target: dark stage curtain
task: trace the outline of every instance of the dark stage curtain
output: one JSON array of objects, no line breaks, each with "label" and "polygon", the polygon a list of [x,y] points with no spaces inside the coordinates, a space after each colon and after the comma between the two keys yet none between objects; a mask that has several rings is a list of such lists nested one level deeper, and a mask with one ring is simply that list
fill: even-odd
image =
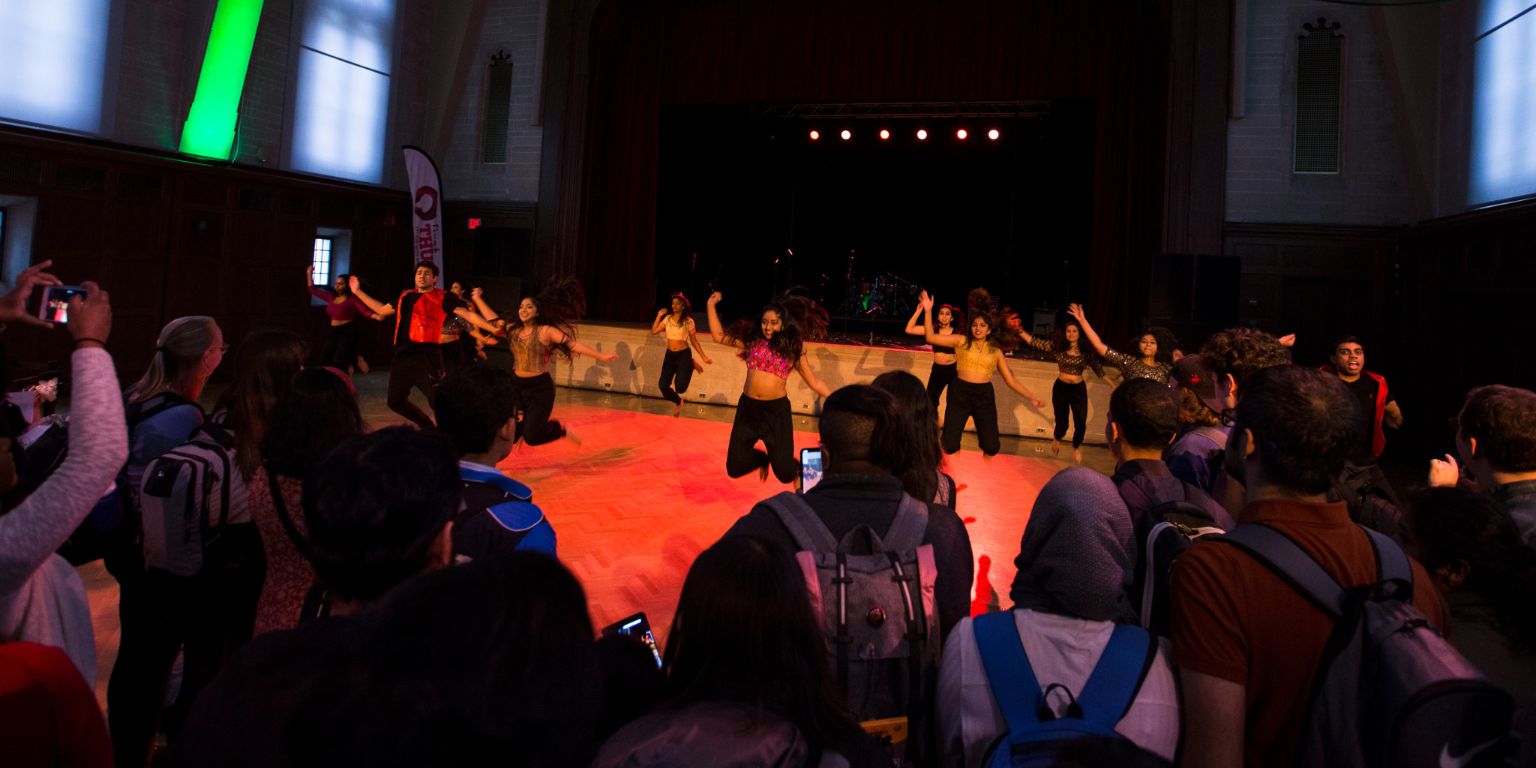
[{"label": "dark stage curtain", "polygon": [[594,317],[647,320],[652,314],[656,229],[659,114],[664,105],[829,102],[1032,100],[1092,97],[1095,107],[1094,197],[1090,295],[1083,298],[1109,331],[1122,331],[1145,310],[1146,265],[1158,242],[1161,217],[1167,14],[1156,2],[1099,3],[1037,0],[683,0],[609,0],[596,9],[591,35],[592,60],[578,242],[567,245],[568,265],[587,278]]}]

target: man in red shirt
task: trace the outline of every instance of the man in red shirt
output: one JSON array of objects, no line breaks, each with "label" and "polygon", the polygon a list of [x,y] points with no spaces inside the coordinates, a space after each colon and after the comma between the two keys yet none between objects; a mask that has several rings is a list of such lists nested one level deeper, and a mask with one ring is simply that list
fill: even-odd
[{"label": "man in red shirt", "polygon": [[433,420],[409,400],[410,389],[419,389],[430,404],[434,391],[434,380],[442,376],[443,364],[439,346],[443,325],[450,313],[490,333],[497,330],[460,298],[437,287],[438,269],[434,263],[425,260],[417,265],[414,275],[414,288],[402,292],[395,305],[382,304],[362,291],[356,277],[352,278],[351,292],[380,317],[396,316],[394,343],[395,354],[390,367],[387,404],[393,410],[425,430],[433,427]]},{"label": "man in red shirt", "polygon": [[[1329,618],[1277,575],[1239,548],[1216,541],[1199,541],[1175,562],[1172,574],[1171,630],[1175,665],[1182,671],[1185,766],[1296,766],[1324,647],[1334,626]],[[1367,534],[1350,520],[1345,503],[1328,503],[1325,495],[1357,440],[1356,399],[1334,375],[1295,366],[1280,366],[1259,371],[1245,384],[1227,450],[1242,457],[1248,497],[1238,525],[1267,524],[1293,540],[1346,588],[1376,581],[1376,556]],[[1442,631],[1449,629],[1449,615],[1425,570],[1413,561],[1414,605]]]}]

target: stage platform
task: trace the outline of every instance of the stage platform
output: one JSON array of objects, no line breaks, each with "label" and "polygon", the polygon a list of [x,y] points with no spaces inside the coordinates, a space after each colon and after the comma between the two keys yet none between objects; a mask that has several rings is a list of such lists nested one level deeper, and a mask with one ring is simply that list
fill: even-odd
[{"label": "stage platform", "polygon": [[[788,487],[752,476],[732,480],[724,474],[724,453],[735,408],[690,403],[681,418],[671,417],[672,405],[657,398],[560,388],[554,413],[576,438],[532,448],[520,446],[499,466],[509,475],[530,485],[557,533],[559,556],[584,584],[594,625],[598,627],[643,610],[664,639],[684,578],[695,557],[760,500]],[[1007,593],[1016,572],[1013,562],[1031,508],[1041,486],[1070,461],[1069,446],[1062,451],[1065,461],[1051,456],[1047,442],[1004,437],[1002,453],[988,461],[978,452],[973,435],[966,435],[961,452],[949,458],[948,470],[960,486],[956,508],[968,528],[976,561],[972,611],[994,610],[1012,605]],[[98,646],[97,698],[105,705],[105,688],[118,648],[117,585],[98,561],[79,569],[88,589]],[[404,423],[385,407],[387,373],[377,372],[356,379],[364,418],[374,429]],[[816,418],[801,414],[794,417],[796,448],[816,445]],[[1106,449],[1086,447],[1084,464],[1107,474],[1114,466]],[[730,363],[732,390],[740,386],[741,364]],[[210,405],[219,392],[204,393]]]},{"label": "stage platform", "polygon": [[[648,327],[614,324],[586,324],[577,329],[582,341],[600,350],[619,355],[613,363],[602,363],[583,356],[568,362],[562,358],[555,364],[554,379],[561,386],[660,398],[658,381],[666,348],[662,335],[650,335]],[[932,363],[931,349],[825,343],[807,344],[813,372],[832,389],[855,383],[867,383],[888,370],[906,370],[926,382]],[[1038,410],[994,377],[1001,434],[1028,438],[1050,438],[1054,422],[1050,402],[1057,371],[1055,363],[1025,359],[1010,359],[1008,364],[1016,379],[1047,405]],[[703,333],[699,338],[713,363],[695,375],[686,396],[687,402],[734,406],[742,390],[746,370],[732,349],[714,343]],[[1111,387],[1090,372],[1088,376],[1089,395],[1086,443],[1105,444],[1105,418]],[[815,395],[796,374],[791,376],[788,393],[795,413],[814,414]],[[703,314],[696,313],[696,323],[704,325]]]}]

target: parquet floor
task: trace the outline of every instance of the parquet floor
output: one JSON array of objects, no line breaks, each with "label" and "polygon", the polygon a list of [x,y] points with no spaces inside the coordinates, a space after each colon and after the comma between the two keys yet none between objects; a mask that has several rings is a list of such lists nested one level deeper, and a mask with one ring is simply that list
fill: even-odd
[{"label": "parquet floor", "polygon": [[[661,400],[561,389],[554,414],[577,437],[538,447],[519,447],[499,466],[511,476],[530,485],[557,533],[560,558],[584,584],[594,625],[599,627],[643,610],[664,642],[683,581],[694,558],[757,501],[785,489],[774,481],[760,482],[755,475],[731,481],[724,473],[724,454],[733,408],[691,405],[682,418],[670,417],[671,405]],[[977,612],[1011,605],[1007,598],[1020,538],[1039,487],[1068,463],[1050,458],[1044,443],[1005,438],[1004,453],[985,461],[968,434],[965,449],[950,459],[949,471],[961,486],[957,509],[966,522],[977,561],[972,608]],[[116,584],[97,563],[82,568],[95,616],[99,663],[97,689],[102,702],[118,642]],[[399,421],[383,406],[384,375],[359,376],[359,392],[365,416],[375,428]],[[796,416],[796,448],[815,446],[815,419]],[[1108,472],[1111,461],[1103,448],[1085,448],[1087,465]]]}]

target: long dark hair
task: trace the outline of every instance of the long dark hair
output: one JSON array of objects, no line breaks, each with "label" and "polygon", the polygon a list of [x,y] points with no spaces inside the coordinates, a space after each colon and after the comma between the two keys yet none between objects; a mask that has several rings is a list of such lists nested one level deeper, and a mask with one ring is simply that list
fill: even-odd
[{"label": "long dark hair", "polygon": [[804,352],[803,342],[815,341],[825,338],[829,320],[826,310],[813,300],[792,290],[763,306],[756,318],[743,318],[732,323],[726,330],[726,336],[742,342],[744,347],[738,356],[746,360],[752,345],[765,339],[761,327],[761,317],[771,310],[781,318],[782,329],[768,340],[768,346],[773,353],[790,361],[798,361]]},{"label": "long dark hair", "polygon": [[680,300],[682,303],[682,310],[679,316],[678,323],[685,325],[691,318],[691,303],[684,293],[680,292],[672,294],[668,299],[667,308],[669,316],[671,313],[671,304],[672,300]]},{"label": "long dark hair", "polygon": [[278,401],[302,366],[306,353],[306,345],[296,333],[281,329],[260,329],[247,334],[234,353],[233,379],[216,404],[215,415],[233,433],[237,463],[243,476],[248,479],[261,464],[260,447],[265,440],[271,415]]},{"label": "long dark hair", "polygon": [[931,501],[936,497],[938,486],[937,470],[941,468],[943,460],[937,416],[923,383],[916,377],[904,371],[889,371],[876,377],[871,385],[889,393],[896,403],[896,418],[892,428],[894,440],[879,441],[881,445],[894,446],[902,453],[888,462],[901,480],[907,494],[921,501]]},{"label": "long dark hair", "polygon": [[970,309],[964,331],[966,339],[965,346],[970,348],[974,340],[969,328],[978,317],[987,324],[989,331],[986,339],[988,343],[1005,351],[1011,351],[1018,348],[1023,341],[1016,333],[1009,329],[996,310],[994,302],[989,292],[984,287],[971,289],[966,300]]},{"label": "long dark hair", "polygon": [[343,373],[330,368],[309,368],[299,372],[274,408],[261,452],[269,469],[283,476],[303,478],[338,444],[365,431],[365,426],[350,382]]},{"label": "long dark hair", "polygon": [[352,276],[348,273],[340,273],[336,276],[336,280],[342,285],[338,290],[333,284],[332,289],[336,292],[337,296],[346,296],[351,293],[349,279]]},{"label": "long dark hair", "polygon": [[[967,316],[965,311],[955,305],[946,303],[939,307],[940,311],[947,309],[952,313],[952,320],[950,326],[952,334],[958,329],[963,332],[968,327],[967,322]],[[935,312],[935,328],[927,330],[938,333],[938,328],[941,324],[938,318],[939,312]]]},{"label": "long dark hair", "polygon": [[[527,324],[536,329],[540,326],[551,326],[561,331],[568,340],[554,347],[567,357],[571,355],[569,340],[575,338],[575,324],[585,315],[586,303],[583,287],[573,276],[557,275],[550,278],[536,295],[523,297],[533,302],[537,310],[535,317]],[[524,326],[515,307],[506,323],[505,331],[509,337],[521,330]]]},{"label": "long dark hair", "polygon": [[1516,525],[1501,505],[1486,494],[1458,486],[1446,488],[1428,488],[1414,496],[1410,507],[1409,520],[1421,564],[1430,572],[1441,566],[1461,561],[1471,566],[1462,587],[1484,598],[1494,608],[1495,626],[1507,639],[1512,649],[1524,654],[1536,654],[1536,613],[1530,609],[1530,596],[1536,592],[1536,552],[1523,544]]},{"label": "long dark hair", "polygon": [[802,576],[789,554],[769,541],[749,536],[724,538],[698,556],[685,579],[665,651],[669,706],[680,707],[710,699],[739,702],[793,722],[812,746],[824,749],[856,739],[860,731],[850,716],[838,703],[827,664],[827,649]]}]

